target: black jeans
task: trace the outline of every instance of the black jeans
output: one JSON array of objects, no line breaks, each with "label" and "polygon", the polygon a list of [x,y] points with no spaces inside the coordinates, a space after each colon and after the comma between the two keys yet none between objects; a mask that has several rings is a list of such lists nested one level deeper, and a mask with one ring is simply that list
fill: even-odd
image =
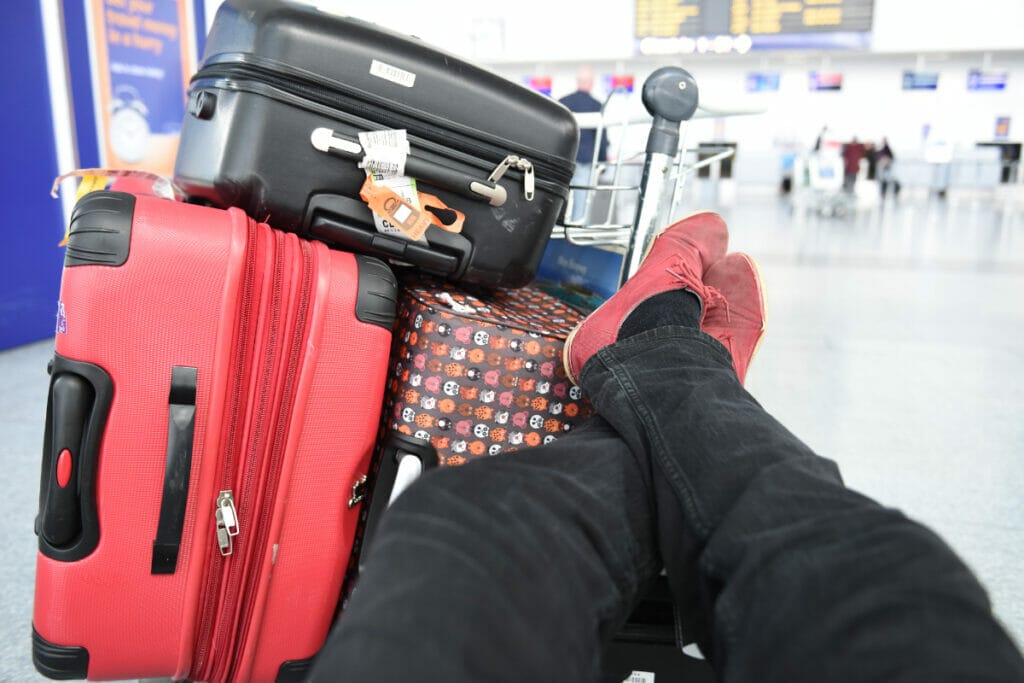
[{"label": "black jeans", "polygon": [[431,472],[402,495],[385,517],[368,555],[366,571],[346,610],[314,666],[313,681],[593,681],[599,678],[602,645],[626,618],[642,586],[664,566],[689,629],[723,681],[1024,681],[1024,659],[993,617],[985,591],[947,545],[928,529],[844,487],[835,463],[818,456],[766,413],[738,382],[725,348],[703,333],[683,327],[662,327],[613,344],[588,361],[579,380],[601,415],[575,433],[545,447]]}]

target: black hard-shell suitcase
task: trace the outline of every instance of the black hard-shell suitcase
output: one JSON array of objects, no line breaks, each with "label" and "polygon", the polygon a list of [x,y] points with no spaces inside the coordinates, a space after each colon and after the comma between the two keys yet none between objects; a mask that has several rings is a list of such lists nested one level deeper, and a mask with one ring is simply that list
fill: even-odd
[{"label": "black hard-shell suitcase", "polygon": [[[553,226],[564,209],[578,145],[578,128],[571,113],[555,101],[414,39],[363,21],[331,15],[306,6],[274,2],[246,3],[230,0],[217,11],[200,69],[192,80],[175,170],[175,181],[191,200],[221,206],[236,206],[279,229],[293,231],[346,249],[411,263],[428,272],[456,280],[494,286],[522,286],[533,278]],[[461,234],[431,226],[421,243],[378,232],[367,205],[358,198],[367,173],[356,165],[362,154],[358,133],[385,129],[406,129],[411,147],[405,174],[417,179],[418,188],[466,215]]]}]

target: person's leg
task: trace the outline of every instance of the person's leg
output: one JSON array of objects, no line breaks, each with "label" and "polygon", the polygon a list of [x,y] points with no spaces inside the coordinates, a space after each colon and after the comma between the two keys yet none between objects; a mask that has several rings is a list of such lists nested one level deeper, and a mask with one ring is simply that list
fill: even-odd
[{"label": "person's leg", "polygon": [[992,615],[986,594],[968,569],[936,535],[901,515],[845,488],[834,463],[818,456],[763,410],[741,384],[764,330],[764,302],[756,265],[743,254],[724,255],[728,231],[719,216],[702,214],[680,221],[657,237],[637,274],[570,334],[564,356],[566,368],[636,455],[651,462],[660,548],[674,593],[690,629],[725,680],[789,681],[944,680],[1024,680],[1024,661]]},{"label": "person's leg", "polygon": [[761,408],[739,382],[729,353],[718,341],[692,327],[665,325],[640,333],[599,350],[583,367],[579,382],[596,406],[639,457],[652,459],[659,543],[675,596],[692,619],[689,625],[724,681],[1024,680],[1024,662],[992,615],[987,596],[969,570],[936,535],[903,515],[845,488],[834,463],[818,456]]},{"label": "person's leg", "polygon": [[311,681],[442,681],[447,682],[594,681],[599,679],[602,645],[627,617],[643,585],[660,571],[661,561],[656,552],[649,475],[618,436],[601,418],[594,418],[580,429],[547,446],[428,472],[389,508],[369,549],[365,570],[340,620],[314,664]]}]

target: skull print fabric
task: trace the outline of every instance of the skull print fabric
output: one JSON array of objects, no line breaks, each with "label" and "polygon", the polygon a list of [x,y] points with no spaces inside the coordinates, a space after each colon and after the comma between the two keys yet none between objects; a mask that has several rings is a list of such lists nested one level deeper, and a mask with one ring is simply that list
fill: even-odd
[{"label": "skull print fabric", "polygon": [[442,281],[421,279],[406,283],[400,303],[391,356],[392,371],[383,426],[432,442],[442,465],[460,465],[471,459],[549,443],[571,430],[594,412],[579,390],[567,380],[561,358],[565,338],[580,319],[580,313],[537,289],[498,290],[481,299]]}]

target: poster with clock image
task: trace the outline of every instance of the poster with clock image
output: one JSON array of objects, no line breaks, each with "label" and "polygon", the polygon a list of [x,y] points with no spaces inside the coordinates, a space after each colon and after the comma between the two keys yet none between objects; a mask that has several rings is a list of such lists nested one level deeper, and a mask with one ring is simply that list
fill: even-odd
[{"label": "poster with clock image", "polygon": [[185,0],[89,0],[89,27],[94,98],[101,165],[106,168],[141,169],[164,175],[172,174],[182,119],[184,115],[188,80],[195,69],[194,21],[191,3]]}]

